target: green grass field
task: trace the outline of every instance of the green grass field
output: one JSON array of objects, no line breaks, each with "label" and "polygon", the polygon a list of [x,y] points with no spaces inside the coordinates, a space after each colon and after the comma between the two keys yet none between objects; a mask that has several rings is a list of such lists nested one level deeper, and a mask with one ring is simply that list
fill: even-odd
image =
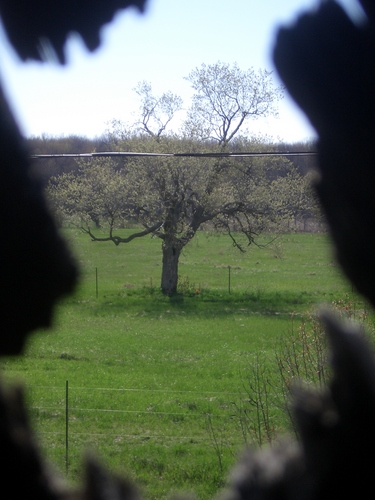
[{"label": "green grass field", "polygon": [[[170,298],[160,295],[161,256],[160,241],[149,237],[118,247],[109,243],[92,243],[88,237],[73,230],[66,230],[66,235],[81,267],[81,283],[75,295],[58,306],[54,330],[36,333],[30,341],[24,357],[4,360],[1,367],[5,380],[21,379],[26,386],[31,417],[46,454],[60,472],[74,482],[82,475],[82,457],[86,449],[94,449],[111,470],[133,476],[143,488],[146,498],[159,499],[176,490],[193,490],[201,500],[210,497],[223,486],[227,474],[244,442],[236,412],[246,399],[246,382],[255,360],[262,359],[263,368],[276,378],[275,347],[279,339],[289,335],[303,313],[322,302],[331,302],[352,293],[350,285],[342,278],[333,258],[327,236],[323,234],[293,234],[281,236],[266,248],[252,247],[243,255],[223,236],[200,232],[183,253],[180,263],[180,294]],[[270,420],[274,430],[282,435],[287,429],[287,420],[279,404],[270,409]],[[68,456],[66,446],[66,380],[68,384],[69,417]]]}]

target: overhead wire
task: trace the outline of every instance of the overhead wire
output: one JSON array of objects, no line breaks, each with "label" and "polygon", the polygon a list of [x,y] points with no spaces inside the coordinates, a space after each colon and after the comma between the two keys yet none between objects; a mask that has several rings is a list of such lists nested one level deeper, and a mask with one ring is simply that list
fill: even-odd
[{"label": "overhead wire", "polygon": [[243,157],[261,157],[284,156],[317,156],[316,152],[307,151],[289,152],[291,151],[283,152],[246,152],[210,153],[212,152],[204,153],[193,153],[189,152],[181,153],[157,153],[137,152],[133,152],[103,152],[81,153],[71,153],[39,154],[34,154],[29,157],[32,159],[63,158],[85,158],[108,157],[191,157],[214,158]]}]

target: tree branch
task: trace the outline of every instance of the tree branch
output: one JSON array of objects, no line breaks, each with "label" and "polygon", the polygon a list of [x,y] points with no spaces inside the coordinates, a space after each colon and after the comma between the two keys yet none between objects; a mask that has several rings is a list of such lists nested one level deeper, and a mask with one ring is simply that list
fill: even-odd
[{"label": "tree branch", "polygon": [[86,227],[81,226],[81,230],[87,234],[91,237],[92,241],[112,241],[115,245],[119,245],[121,243],[128,243],[134,239],[142,237],[147,235],[151,233],[154,233],[161,227],[162,223],[160,221],[148,228],[143,231],[136,233],[131,234],[128,238],[122,238],[119,236],[113,236],[111,231],[109,237],[98,237],[94,235],[89,227],[85,228]]}]

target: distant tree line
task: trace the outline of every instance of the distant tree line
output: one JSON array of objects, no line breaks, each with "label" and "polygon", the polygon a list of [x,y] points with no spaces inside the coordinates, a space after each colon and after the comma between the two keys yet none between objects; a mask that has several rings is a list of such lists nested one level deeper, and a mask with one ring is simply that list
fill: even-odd
[{"label": "distant tree line", "polygon": [[[160,239],[162,244],[162,267],[161,288],[164,294],[174,294],[177,289],[179,256],[200,228],[208,227],[227,234],[232,244],[242,251],[251,244],[256,244],[259,234],[295,230],[301,222],[312,218],[318,221],[320,212],[311,188],[311,169],[314,157],[293,156],[225,157],[154,157],[107,157],[93,159],[53,158],[35,161],[36,168],[45,180],[49,198],[56,215],[62,223],[73,223],[95,241],[110,241],[118,245],[149,234]],[[313,144],[274,144],[265,139],[249,138],[244,134],[248,120],[277,113],[277,101],[282,97],[282,90],[273,86],[270,76],[266,71],[240,70],[237,65],[230,66],[221,62],[195,69],[187,78],[195,92],[189,109],[178,133],[170,131],[170,125],[183,106],[182,99],[169,91],[157,97],[148,82],[142,82],[134,89],[140,102],[138,119],[129,125],[115,119],[101,138],[91,140],[74,136],[59,138],[31,138],[29,143],[32,154],[83,153],[95,151],[165,153],[287,152],[312,150]],[[126,226],[130,223],[137,228],[127,238],[117,231]]]},{"label": "distant tree line", "polygon": [[[33,136],[27,139],[30,155],[79,154],[97,152],[105,152],[118,151],[120,143],[125,148],[124,151],[128,151],[132,143],[127,141],[127,137],[123,137],[120,142],[112,133],[107,132],[96,138],[91,138],[84,136],[75,135],[59,136],[52,136],[45,134],[38,136]],[[291,152],[315,152],[316,148],[314,142],[310,141],[292,142],[294,143],[282,142],[273,142],[265,138],[253,141],[232,141],[230,151],[233,152],[243,152],[243,147],[252,147],[256,144],[262,144],[262,149],[265,151],[285,153]],[[46,182],[53,177],[57,177],[61,174],[77,170],[78,165],[76,159],[70,157],[60,158],[48,158],[34,161],[34,169]],[[315,156],[289,156],[288,159],[296,169],[299,174],[304,175],[308,174],[315,170],[316,164]],[[209,140],[206,148],[210,147]]]}]

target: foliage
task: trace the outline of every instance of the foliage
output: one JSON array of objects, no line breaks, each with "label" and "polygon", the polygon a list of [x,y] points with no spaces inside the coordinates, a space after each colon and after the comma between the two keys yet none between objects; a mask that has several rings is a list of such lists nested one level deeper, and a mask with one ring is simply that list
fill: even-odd
[{"label": "foliage", "polygon": [[115,170],[112,160],[106,158],[102,158],[90,163],[84,160],[77,161],[78,167],[77,171],[61,175],[57,178],[53,177],[49,183],[48,198],[58,218],[82,228],[88,228],[92,225],[108,227],[110,232],[121,225],[124,219],[127,204],[125,179],[121,172]]}]

